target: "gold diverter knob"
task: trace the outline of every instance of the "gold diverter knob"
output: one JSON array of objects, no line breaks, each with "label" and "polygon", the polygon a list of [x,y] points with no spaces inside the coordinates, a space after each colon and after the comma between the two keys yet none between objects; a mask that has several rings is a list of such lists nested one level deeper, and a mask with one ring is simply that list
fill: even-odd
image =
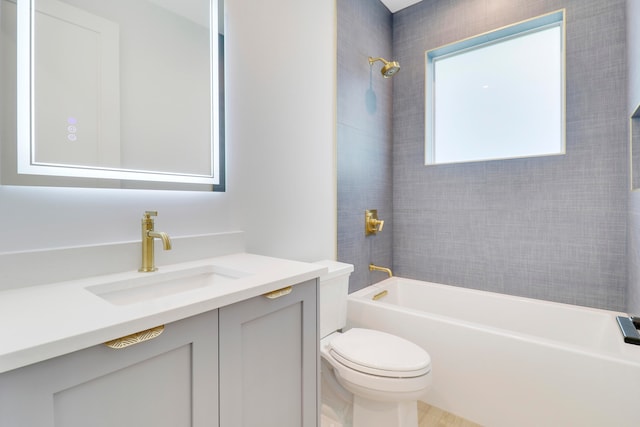
[{"label": "gold diverter knob", "polygon": [[365,235],[375,234],[379,231],[382,231],[384,225],[384,221],[378,219],[378,215],[377,210],[374,209],[370,210],[365,210]]}]

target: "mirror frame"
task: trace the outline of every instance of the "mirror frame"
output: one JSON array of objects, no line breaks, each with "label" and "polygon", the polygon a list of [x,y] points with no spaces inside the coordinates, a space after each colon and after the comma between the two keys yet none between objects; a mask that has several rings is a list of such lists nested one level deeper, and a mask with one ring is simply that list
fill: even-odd
[{"label": "mirror frame", "polygon": [[[36,164],[33,159],[34,109],[34,95],[33,91],[34,73],[34,21],[35,0],[17,0],[17,129],[17,166],[16,171],[18,175],[36,175],[42,178],[51,177],[56,181],[71,182],[70,186],[92,186],[91,182],[106,180],[107,184],[115,180],[130,182],[130,188],[173,189],[187,189],[225,191],[224,151],[224,100],[220,95],[224,96],[224,61],[220,64],[221,55],[224,51],[224,38],[220,34],[219,11],[222,1],[210,0],[210,51],[211,121],[211,173],[207,175],[171,173],[167,172],[52,164]],[[104,185],[94,185],[100,188]]]}]

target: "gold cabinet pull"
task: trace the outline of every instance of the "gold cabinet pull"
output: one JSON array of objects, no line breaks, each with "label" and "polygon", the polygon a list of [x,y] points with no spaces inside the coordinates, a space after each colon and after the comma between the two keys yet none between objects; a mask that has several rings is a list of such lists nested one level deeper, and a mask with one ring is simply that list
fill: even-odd
[{"label": "gold cabinet pull", "polygon": [[292,291],[292,286],[290,286],[280,289],[279,289],[262,295],[269,299],[274,299],[290,294]]},{"label": "gold cabinet pull", "polygon": [[119,338],[103,343],[107,346],[114,349],[120,349],[128,347],[132,345],[136,344],[153,339],[161,335],[164,330],[164,324],[156,327],[142,331]]}]

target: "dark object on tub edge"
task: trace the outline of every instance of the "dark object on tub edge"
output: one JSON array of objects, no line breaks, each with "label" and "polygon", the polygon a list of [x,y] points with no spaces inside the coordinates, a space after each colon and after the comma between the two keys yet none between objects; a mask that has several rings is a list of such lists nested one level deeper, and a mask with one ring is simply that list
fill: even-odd
[{"label": "dark object on tub edge", "polygon": [[623,335],[624,342],[637,345],[640,345],[640,334],[637,328],[640,328],[640,317],[631,317],[617,316],[617,321]]}]

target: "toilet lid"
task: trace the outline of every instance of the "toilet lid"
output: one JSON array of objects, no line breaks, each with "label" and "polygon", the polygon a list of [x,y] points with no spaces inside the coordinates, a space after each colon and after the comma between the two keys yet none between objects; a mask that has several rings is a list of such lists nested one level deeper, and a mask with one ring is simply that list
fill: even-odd
[{"label": "toilet lid", "polygon": [[330,343],[330,353],[336,360],[352,369],[369,374],[388,377],[401,378],[422,376],[430,371],[430,357],[428,353],[414,343],[394,335],[379,331],[367,329],[353,328],[335,337]]}]

